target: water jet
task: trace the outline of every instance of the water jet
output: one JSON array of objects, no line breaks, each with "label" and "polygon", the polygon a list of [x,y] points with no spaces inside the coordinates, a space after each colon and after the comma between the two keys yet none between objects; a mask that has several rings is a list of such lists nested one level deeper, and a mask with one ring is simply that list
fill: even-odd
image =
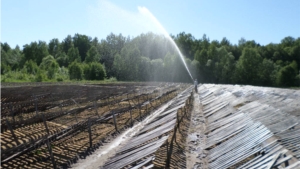
[{"label": "water jet", "polygon": [[184,59],[184,57],[178,47],[175,42],[171,37],[169,34],[156,18],[146,7],[141,7],[139,6],[138,8],[139,12],[149,18],[157,27],[162,34],[163,32],[163,34],[171,43],[174,47],[178,53],[184,65],[192,80],[193,81],[194,79],[191,74]]}]

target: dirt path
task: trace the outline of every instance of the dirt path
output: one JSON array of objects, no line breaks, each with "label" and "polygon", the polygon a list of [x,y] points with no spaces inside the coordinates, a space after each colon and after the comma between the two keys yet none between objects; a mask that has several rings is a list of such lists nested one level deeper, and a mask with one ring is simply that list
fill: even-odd
[{"label": "dirt path", "polygon": [[204,149],[205,143],[205,134],[204,136],[205,128],[205,120],[202,109],[202,106],[199,99],[199,95],[196,93],[194,93],[194,100],[191,118],[190,129],[189,127],[187,142],[187,148],[186,152],[187,160],[187,168],[190,169],[207,168],[207,163],[205,159],[205,158],[207,154]]},{"label": "dirt path", "polygon": [[125,131],[115,138],[111,138],[112,140],[111,142],[107,143],[94,152],[93,154],[88,156],[84,159],[80,159],[77,163],[73,164],[72,167],[74,169],[92,169],[101,167],[109,158],[114,156],[118,149],[122,147],[126,142],[127,141],[139,130],[139,126],[137,126],[133,129],[130,129]]}]

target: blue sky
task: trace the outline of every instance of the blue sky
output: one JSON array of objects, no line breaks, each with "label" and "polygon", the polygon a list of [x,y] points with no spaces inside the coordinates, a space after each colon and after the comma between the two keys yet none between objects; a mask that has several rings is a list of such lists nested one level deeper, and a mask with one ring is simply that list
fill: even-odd
[{"label": "blue sky", "polygon": [[83,34],[100,39],[104,39],[108,34],[112,32],[117,34],[121,33],[125,36],[129,36],[133,37],[149,31],[157,32],[157,27],[151,21],[151,20],[139,12],[138,6],[146,7],[151,12],[170,34],[176,35],[181,32],[191,33],[197,39],[202,38],[204,33],[212,40],[220,40],[225,36],[232,44],[237,44],[239,39],[254,40],[263,45],[271,43],[279,43],[285,36],[300,37],[300,0],[290,0],[286,1],[280,0],[209,0],[204,1],[200,0],[195,1],[187,0],[183,1],[171,0],[133,0],[129,1],[119,0],[14,0],[1,0],[1,42],[7,42],[12,48],[17,45],[22,46],[33,41],[40,40],[48,42],[55,37],[62,41],[68,35],[73,35],[77,33]]}]

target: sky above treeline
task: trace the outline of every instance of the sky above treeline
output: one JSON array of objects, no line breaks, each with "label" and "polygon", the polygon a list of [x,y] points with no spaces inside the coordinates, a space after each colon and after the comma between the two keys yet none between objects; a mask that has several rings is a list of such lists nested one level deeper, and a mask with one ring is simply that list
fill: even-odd
[{"label": "sky above treeline", "polygon": [[6,42],[12,47],[19,45],[20,47],[31,42],[40,40],[48,42],[53,38],[57,38],[61,41],[68,35],[73,35],[76,33],[83,34],[100,39],[105,39],[108,34],[113,33],[125,36],[135,37],[142,33],[146,33],[150,31],[160,33],[151,19],[139,11],[137,7],[145,7],[153,14],[169,34],[176,35],[181,32],[190,33],[197,39],[201,39],[204,33],[211,40],[221,40],[224,36],[233,44],[237,44],[239,39],[254,40],[262,45],[266,45],[270,43],[279,43],[284,37],[291,36],[295,38],[300,37],[300,0],[294,0],[285,1],[279,0],[253,0],[249,1],[243,0],[230,0],[226,1],[214,0],[187,0],[183,1],[165,0],[134,0],[130,1],[118,0],[88,0],[84,1],[58,0],[1,0],[1,42]]}]

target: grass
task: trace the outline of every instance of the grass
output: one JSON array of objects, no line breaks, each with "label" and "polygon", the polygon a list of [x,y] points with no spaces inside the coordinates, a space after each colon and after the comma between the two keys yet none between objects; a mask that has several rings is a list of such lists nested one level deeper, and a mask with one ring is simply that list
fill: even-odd
[{"label": "grass", "polygon": [[52,79],[48,79],[44,74],[42,77],[38,77],[38,74],[34,75],[33,74],[29,74],[19,71],[10,71],[0,76],[1,78],[1,83],[22,83],[41,82],[57,82],[76,83],[100,83],[98,84],[107,83],[118,82],[116,78],[112,77],[108,79],[100,80],[80,80],[82,81],[74,80],[70,80],[68,76],[64,76],[58,75],[54,78]]}]

